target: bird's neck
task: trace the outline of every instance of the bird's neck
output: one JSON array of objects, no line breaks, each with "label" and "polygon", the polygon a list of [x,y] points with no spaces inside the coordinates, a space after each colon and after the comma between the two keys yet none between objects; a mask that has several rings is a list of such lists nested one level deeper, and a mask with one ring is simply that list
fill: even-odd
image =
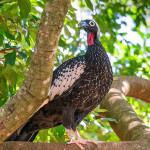
[{"label": "bird's neck", "polygon": [[109,59],[107,54],[104,48],[99,40],[100,39],[96,36],[98,35],[91,32],[87,32],[87,39],[88,47],[87,51],[85,55],[86,58],[88,63],[92,65],[106,65],[106,61],[107,62],[109,63]]},{"label": "bird's neck", "polygon": [[104,63],[108,62],[109,64],[109,59],[107,54],[104,48],[101,43],[98,39],[95,39],[94,42],[94,44],[90,46],[89,45],[87,51],[85,55],[88,62],[89,63],[95,65],[107,65]]}]

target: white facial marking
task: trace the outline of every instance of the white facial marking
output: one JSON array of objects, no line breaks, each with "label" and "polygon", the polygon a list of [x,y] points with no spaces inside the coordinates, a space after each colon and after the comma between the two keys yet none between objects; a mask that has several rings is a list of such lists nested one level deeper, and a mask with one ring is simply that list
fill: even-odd
[{"label": "white facial marking", "polygon": [[94,21],[90,21],[89,24],[91,26],[95,26],[95,22]]},{"label": "white facial marking", "polygon": [[97,37],[99,40],[100,36],[100,30],[98,24],[96,22],[96,25],[98,29],[97,33]]}]

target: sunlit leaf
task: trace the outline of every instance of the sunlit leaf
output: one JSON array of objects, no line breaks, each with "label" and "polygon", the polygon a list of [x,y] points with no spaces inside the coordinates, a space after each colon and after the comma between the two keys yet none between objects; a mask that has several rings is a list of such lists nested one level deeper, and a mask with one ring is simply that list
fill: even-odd
[{"label": "sunlit leaf", "polygon": [[65,34],[69,37],[71,37],[71,34],[67,26],[64,26],[65,32]]},{"label": "sunlit leaf", "polygon": [[56,127],[56,132],[57,132],[59,137],[61,138],[64,134],[65,132],[65,128],[61,125]]},{"label": "sunlit leaf", "polygon": [[49,129],[44,129],[46,130],[40,130],[38,134],[40,138],[41,141],[43,142],[47,142],[48,130]]}]

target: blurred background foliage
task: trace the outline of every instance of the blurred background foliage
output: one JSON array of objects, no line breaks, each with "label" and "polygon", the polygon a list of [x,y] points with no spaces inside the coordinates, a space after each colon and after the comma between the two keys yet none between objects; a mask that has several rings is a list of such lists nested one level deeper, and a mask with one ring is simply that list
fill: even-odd
[{"label": "blurred background foliage", "polygon": [[[84,19],[93,18],[99,25],[101,32],[101,36],[100,40],[108,53],[112,63],[114,74],[114,76],[137,76],[149,79],[150,73],[150,1],[146,0],[72,0],[72,3],[68,12],[60,38],[55,64],[55,68],[68,59],[85,53],[87,46],[85,32],[77,27],[78,22]],[[13,96],[20,87],[24,79],[29,68],[30,62],[32,56],[41,15],[43,9],[46,2],[46,0],[1,0],[0,3],[0,74],[0,106],[2,106],[9,98]],[[107,111],[96,108],[92,113],[87,116],[78,128],[82,137],[81,138],[105,141],[120,141],[109,125],[107,121],[118,121],[112,118],[95,119],[100,111]],[[62,125],[55,128],[40,131],[35,140],[35,142],[64,142],[68,141],[68,137]],[[136,112],[144,121],[148,125],[150,125],[150,104],[147,104],[139,100],[131,98],[126,98],[133,107]]]}]

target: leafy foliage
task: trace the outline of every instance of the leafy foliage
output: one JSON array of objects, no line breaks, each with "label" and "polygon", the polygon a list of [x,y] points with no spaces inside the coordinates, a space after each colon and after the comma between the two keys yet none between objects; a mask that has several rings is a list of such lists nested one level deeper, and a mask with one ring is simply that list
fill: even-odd
[{"label": "leafy foliage", "polygon": [[[101,30],[101,36],[100,40],[108,53],[112,63],[114,72],[114,76],[138,76],[146,78],[149,78],[150,70],[149,66],[150,64],[150,22],[149,17],[150,1],[144,0],[120,0],[122,1],[114,0],[110,1],[104,0],[98,1],[100,0],[73,0],[64,24],[64,27],[59,41],[59,45],[56,57],[55,68],[68,59],[78,55],[83,55],[85,52],[87,47],[86,40],[84,36],[84,32],[77,27],[78,22],[80,18],[84,19],[91,18],[95,19]],[[42,11],[47,0],[35,1],[37,0],[1,0],[0,3],[0,77],[0,106],[2,106],[8,99],[14,95],[21,85],[27,73],[32,55],[39,23]],[[111,118],[96,119],[99,115],[99,111],[104,112],[108,110],[101,110],[96,108],[93,112],[86,117],[79,127],[81,136],[86,139],[110,141],[119,141],[119,139],[111,129],[107,121],[118,121]],[[68,140],[68,136],[65,131],[63,126],[59,126],[53,129],[48,129],[40,131],[34,142],[64,142]],[[150,108],[148,104],[135,99],[128,98],[129,103],[130,102],[137,113],[148,125],[150,117],[148,113]]]}]

